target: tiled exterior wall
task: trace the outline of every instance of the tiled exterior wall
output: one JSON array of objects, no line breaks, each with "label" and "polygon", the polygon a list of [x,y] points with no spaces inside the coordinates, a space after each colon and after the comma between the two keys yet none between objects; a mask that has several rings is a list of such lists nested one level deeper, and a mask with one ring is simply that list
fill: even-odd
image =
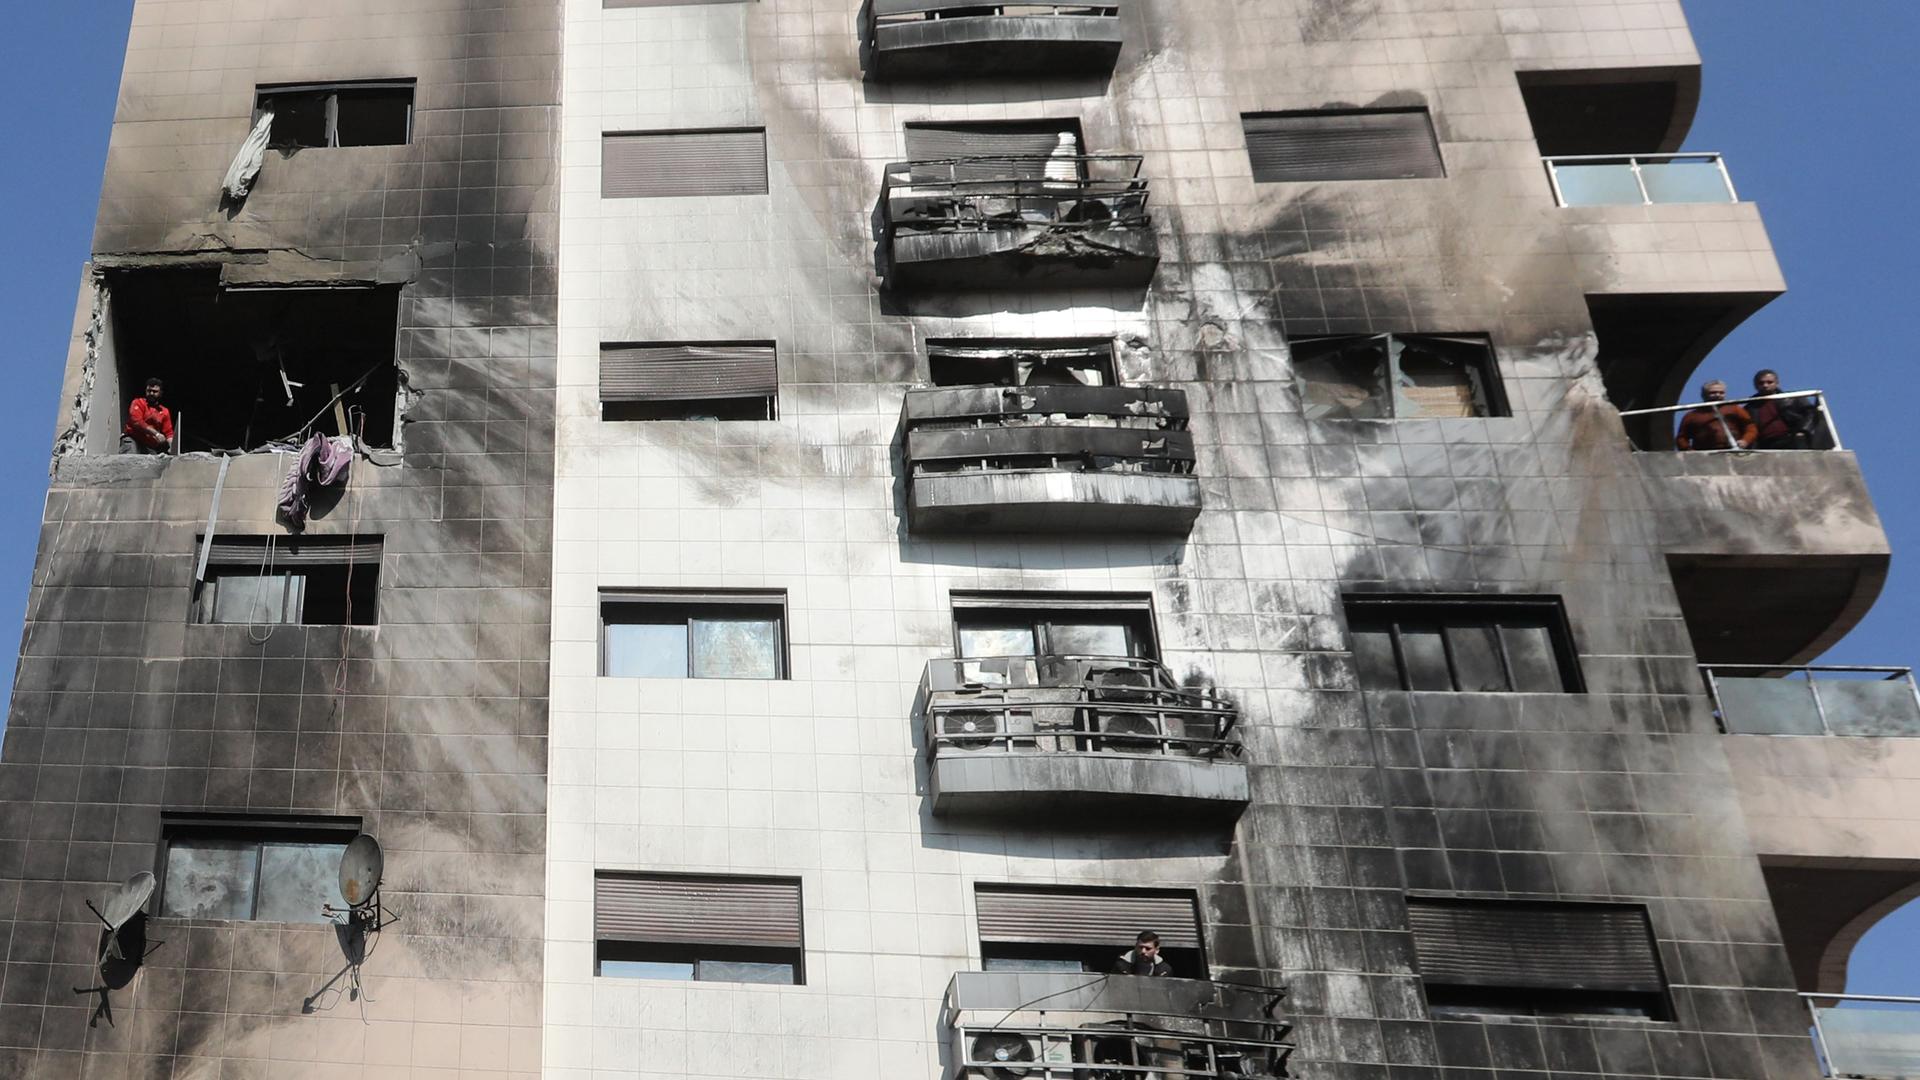
[{"label": "tiled exterior wall", "polygon": [[[312,534],[377,533],[385,536],[378,628],[194,626],[187,623],[196,538],[207,522],[219,465],[209,457],[116,457],[65,443],[55,460],[0,773],[0,1076],[151,1078],[533,1077],[538,1073],[551,500],[559,25],[556,5],[486,0],[335,5],[138,0],[95,238],[96,265],[132,265],[192,253],[206,261],[265,255],[329,275],[357,262],[402,268],[398,358],[411,391],[399,463],[355,462],[342,500],[310,524]],[[386,905],[403,920],[383,933],[362,971],[366,998],[323,997],[308,1016],[301,1006],[345,961],[326,926],[152,919],[148,938],[160,944],[133,985],[113,995],[114,1026],[88,1027],[98,929],[82,900],[153,864],[163,809],[358,815],[387,848]],[[236,213],[220,207],[220,178],[248,130],[256,83],[416,77],[415,140],[407,147],[270,153],[256,191]],[[219,532],[283,533],[271,515],[286,456],[261,454],[233,460],[219,503]],[[88,339],[77,337],[58,430],[85,429],[90,411],[116,412],[119,402],[90,400]]]},{"label": "tiled exterior wall", "polygon": [[[553,1080],[630,1076],[936,1077],[946,1067],[938,1000],[951,973],[979,965],[971,886],[983,880],[1194,887],[1202,896],[1214,971],[1288,983],[1308,1077],[1813,1076],[1804,1023],[1659,546],[1660,532],[1595,369],[1585,294],[1615,284],[1579,220],[1554,207],[1513,74],[1518,68],[1697,64],[1677,3],[1477,4],[1440,0],[1198,0],[1130,5],[1127,46],[1110,81],[872,85],[860,81],[854,2],[804,0],[620,10],[569,0],[567,14],[545,1062]],[[912,712],[922,662],[951,648],[950,591],[971,588],[1149,591],[1174,672],[1211,679],[1242,703],[1255,802],[1234,833],[1144,817],[1097,830],[933,820]],[[902,391],[924,375],[926,337],[1114,335],[1124,376],[1189,392],[1207,509],[1189,538],[913,536],[902,529],[896,428]],[[1149,292],[883,296],[873,283],[873,201],[912,120],[1078,117],[1090,152],[1144,152],[1164,262]],[[1646,902],[1675,993],[1677,1021],[1431,1022],[1415,977],[1402,897],[1406,890]],[[591,878],[595,868],[799,874],[807,891],[808,985],[788,989],[593,978]],[[1367,590],[1555,593],[1565,598],[1590,692],[1583,696],[1357,694],[1338,597]],[[1512,418],[1398,423],[1305,421],[1291,379],[1285,335],[1387,331],[1488,331],[1498,347]],[[769,683],[597,679],[597,589],[639,586],[786,588],[792,605],[793,679]],[[770,423],[601,423],[594,379],[602,341],[778,339],[782,420]],[[1238,120],[1241,112],[1380,103],[1431,107],[1449,168],[1446,181],[1254,186]],[[597,182],[602,132],[765,124],[773,163],[768,197],[602,201]],[[1772,267],[1762,234],[1735,225],[1741,290]],[[1721,273],[1705,258],[1670,277]]]}]

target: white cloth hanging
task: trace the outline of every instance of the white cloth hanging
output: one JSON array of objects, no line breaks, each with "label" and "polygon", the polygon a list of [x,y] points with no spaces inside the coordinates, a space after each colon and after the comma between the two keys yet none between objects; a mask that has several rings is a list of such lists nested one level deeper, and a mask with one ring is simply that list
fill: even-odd
[{"label": "white cloth hanging", "polygon": [[227,198],[237,202],[245,199],[262,167],[270,136],[274,113],[269,109],[263,111],[226,172],[223,183],[223,190]]}]

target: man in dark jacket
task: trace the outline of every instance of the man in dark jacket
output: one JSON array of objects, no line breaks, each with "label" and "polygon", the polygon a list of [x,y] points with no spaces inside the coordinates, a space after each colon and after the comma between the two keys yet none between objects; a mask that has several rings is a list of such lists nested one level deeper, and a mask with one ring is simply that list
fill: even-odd
[{"label": "man in dark jacket", "polygon": [[[1788,398],[1784,399],[1751,402],[1748,411],[1758,431],[1758,439],[1755,445],[1757,449],[1814,449],[1813,437],[1818,425],[1818,411],[1812,398]],[[1771,369],[1762,369],[1753,376],[1755,396],[1765,397],[1782,393],[1778,373]]]},{"label": "man in dark jacket", "polygon": [[1160,956],[1160,940],[1158,935],[1151,931],[1143,931],[1137,936],[1135,948],[1121,955],[1115,963],[1111,973],[1144,976],[1169,976],[1173,973],[1170,964]]}]

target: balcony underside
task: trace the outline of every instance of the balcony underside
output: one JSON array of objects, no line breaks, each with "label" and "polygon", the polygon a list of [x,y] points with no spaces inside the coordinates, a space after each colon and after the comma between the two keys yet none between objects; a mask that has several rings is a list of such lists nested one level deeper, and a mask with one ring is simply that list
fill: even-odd
[{"label": "balcony underside", "polygon": [[1020,754],[983,750],[972,753],[947,750],[933,760],[931,769],[933,808],[936,815],[1083,817],[1162,811],[1192,818],[1231,820],[1239,815],[1250,799],[1246,766],[1238,762],[1171,756],[1134,756],[1100,753],[1054,753]]},{"label": "balcony underside", "polygon": [[890,288],[912,290],[972,291],[1045,287],[1128,289],[1144,288],[1151,282],[1159,260],[1157,238],[1151,229],[1066,229],[1042,224],[986,230],[918,233],[902,231],[893,236],[887,282]]},{"label": "balcony underside", "polygon": [[870,74],[877,79],[907,79],[1005,75],[1033,77],[1065,73],[1098,73],[1112,70],[1122,46],[1120,20],[1113,17],[1022,15],[1010,16],[990,15],[941,19],[877,27],[870,62]]},{"label": "balcony underside", "polygon": [[989,532],[1075,532],[1104,531],[1128,533],[1186,534],[1200,513],[1201,495],[1198,480],[1190,475],[1137,472],[1078,472],[1063,470],[977,471],[915,475],[910,482],[908,516],[912,532],[984,531]]},{"label": "balcony underside", "polygon": [[1635,454],[1696,652],[1702,663],[1796,664],[1809,662],[1850,630],[1870,608],[1885,580],[1890,555],[1886,537],[1854,455],[1844,451],[1768,451],[1744,453],[1650,452]]}]

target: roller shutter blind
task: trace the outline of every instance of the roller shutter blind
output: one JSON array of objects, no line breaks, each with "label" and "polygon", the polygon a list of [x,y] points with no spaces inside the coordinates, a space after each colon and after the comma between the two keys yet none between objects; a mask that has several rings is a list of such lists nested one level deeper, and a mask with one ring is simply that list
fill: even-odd
[{"label": "roller shutter blind", "polygon": [[[1070,122],[1008,125],[917,125],[906,127],[906,157],[913,162],[940,161],[972,157],[1032,159],[1023,161],[996,161],[954,167],[953,176],[958,179],[990,179],[1006,177],[1044,177],[1045,159],[1057,148],[1061,132],[1078,133]],[[947,169],[916,169],[916,178],[946,178]]]},{"label": "roller shutter blind", "polygon": [[1645,907],[1628,905],[1408,898],[1409,917],[1423,978],[1429,983],[1466,986],[1664,993],[1665,984]]},{"label": "roller shutter blind", "polygon": [[677,944],[727,945],[795,949],[802,947],[800,880],[598,874],[595,881],[595,931],[597,940]]},{"label": "roller shutter blind", "polygon": [[1255,182],[1291,182],[1445,177],[1445,170],[1429,112],[1425,109],[1364,112],[1327,112],[1245,115],[1243,123]]},{"label": "roller shutter blind", "polygon": [[1165,948],[1199,949],[1202,937],[1196,900],[1192,893],[1137,893],[1114,890],[1085,891],[1016,889],[979,886],[976,891],[978,925],[982,943],[1005,943],[1114,946],[1123,950],[1133,944],[1137,933],[1150,930],[1159,934]]},{"label": "roller shutter blind", "polygon": [[603,0],[603,9],[703,5],[725,3],[740,3],[746,0]]},{"label": "roller shutter blind", "polygon": [[343,538],[341,542],[332,542],[323,538],[309,537],[297,540],[276,537],[269,557],[267,537],[216,537],[209,549],[208,564],[212,567],[258,569],[270,558],[272,567],[276,569],[295,567],[379,563],[382,553],[382,541],[378,538]]},{"label": "roller shutter blind", "polygon": [[603,135],[602,198],[622,198],[764,194],[768,192],[767,155],[764,128],[613,134]]},{"label": "roller shutter blind", "polygon": [[777,394],[778,384],[775,346],[768,344],[719,344],[602,346],[600,368],[600,395],[602,402],[632,402],[767,397]]}]

